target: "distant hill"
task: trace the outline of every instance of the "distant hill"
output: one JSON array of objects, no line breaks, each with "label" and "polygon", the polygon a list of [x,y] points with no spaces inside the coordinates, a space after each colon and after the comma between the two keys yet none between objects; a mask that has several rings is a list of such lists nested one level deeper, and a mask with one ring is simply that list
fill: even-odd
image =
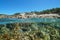
[{"label": "distant hill", "polygon": [[[59,14],[60,16],[60,8],[51,8],[53,9],[49,9],[38,12],[39,11],[34,11],[34,13],[38,15],[41,14],[53,14],[51,13]],[[32,13],[32,12],[31,11],[31,13]]]},{"label": "distant hill", "polygon": [[[22,14],[25,15],[30,15],[37,14],[35,15],[47,14],[58,14],[60,16],[60,8],[51,8],[53,9],[48,9],[41,11],[34,11],[21,13],[16,13],[12,15],[10,15],[0,14],[0,18],[4,17],[3,18],[9,17],[7,18],[14,18],[14,17],[18,18],[18,16],[22,16]],[[59,18],[60,18],[60,17],[59,17]]]}]

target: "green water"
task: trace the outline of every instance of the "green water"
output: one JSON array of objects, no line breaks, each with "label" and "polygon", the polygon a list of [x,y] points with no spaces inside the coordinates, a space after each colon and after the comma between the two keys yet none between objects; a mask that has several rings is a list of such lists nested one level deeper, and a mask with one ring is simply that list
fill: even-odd
[{"label": "green water", "polygon": [[11,23],[17,23],[15,22],[20,23],[27,23],[38,22],[42,22],[53,23],[60,23],[60,19],[54,18],[31,18],[23,19],[19,19],[13,18],[15,19],[10,18],[12,19],[6,18],[2,18],[4,19],[0,19],[0,24],[4,24]]},{"label": "green water", "polygon": [[[7,40],[9,37],[9,40],[11,40],[11,38],[15,39],[13,40],[60,40],[60,19],[54,18],[31,18],[25,19],[21,19],[13,18],[15,19],[7,18],[3,18],[1,19],[0,20],[0,40]],[[27,38],[27,37],[28,37],[29,38]],[[26,39],[25,39],[25,38],[26,38]]]}]

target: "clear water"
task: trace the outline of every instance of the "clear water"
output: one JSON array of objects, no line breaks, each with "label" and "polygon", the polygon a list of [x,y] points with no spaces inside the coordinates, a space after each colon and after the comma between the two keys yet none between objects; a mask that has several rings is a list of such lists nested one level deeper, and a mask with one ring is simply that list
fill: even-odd
[{"label": "clear water", "polygon": [[27,23],[38,22],[42,22],[53,23],[60,23],[60,19],[54,18],[33,18],[23,19],[11,18],[3,18],[1,19],[0,20],[0,24],[4,24],[13,23]]},{"label": "clear water", "polygon": [[[27,19],[17,19],[17,18],[14,18],[12,19],[12,18],[2,18],[2,19],[0,19],[0,36],[1,36],[0,40],[7,40],[9,38],[9,40],[11,40],[12,37],[15,40],[16,39],[16,40],[19,39],[19,40],[21,39],[24,40],[25,39],[25,40],[40,40],[41,38],[42,40],[60,40],[60,19],[57,19],[57,18],[27,18]],[[16,37],[18,38],[16,39]],[[27,37],[29,37],[27,38]],[[2,24],[2,25],[1,25]],[[28,35],[28,36],[27,35]],[[32,35],[32,36],[31,36]],[[27,37],[26,36],[27,36]],[[26,39],[25,39],[26,38]],[[29,39],[28,39],[29,38]]]}]

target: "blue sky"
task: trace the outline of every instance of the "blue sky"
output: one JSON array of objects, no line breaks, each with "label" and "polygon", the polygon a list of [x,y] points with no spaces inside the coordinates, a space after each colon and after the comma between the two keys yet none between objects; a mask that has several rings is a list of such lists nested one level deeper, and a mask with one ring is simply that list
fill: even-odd
[{"label": "blue sky", "polygon": [[26,12],[35,11],[39,11],[52,8],[60,7],[60,0],[0,0],[0,14],[13,14],[17,12]]}]

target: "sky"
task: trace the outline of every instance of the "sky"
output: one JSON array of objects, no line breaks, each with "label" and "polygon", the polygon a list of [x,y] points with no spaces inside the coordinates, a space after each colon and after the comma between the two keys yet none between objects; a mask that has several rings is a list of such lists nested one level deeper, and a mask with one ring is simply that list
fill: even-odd
[{"label": "sky", "polygon": [[53,8],[60,7],[60,0],[0,0],[0,14],[6,14],[11,15],[12,14],[22,12],[20,13],[25,12],[36,11],[40,11]]}]

